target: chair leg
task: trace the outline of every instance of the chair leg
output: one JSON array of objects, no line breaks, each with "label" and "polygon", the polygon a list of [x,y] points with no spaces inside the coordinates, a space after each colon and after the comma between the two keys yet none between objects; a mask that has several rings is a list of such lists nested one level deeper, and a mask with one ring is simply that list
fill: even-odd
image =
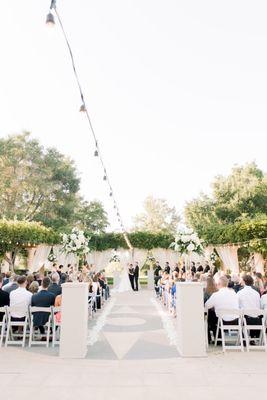
[{"label": "chair leg", "polygon": [[10,324],[10,320],[8,320],[7,329],[6,336],[5,347],[7,347],[10,333],[10,328],[11,328]]},{"label": "chair leg", "polygon": [[249,352],[249,347],[250,343],[248,333],[247,327],[245,325],[244,327],[244,335],[246,344],[247,352]]},{"label": "chair leg", "polygon": [[215,346],[217,346],[218,339],[220,326],[220,321],[218,320],[216,332],[215,342]]},{"label": "chair leg", "polygon": [[239,335],[240,344],[241,348],[241,351],[244,352],[243,337],[242,332],[242,328],[240,324],[239,326],[239,331],[238,329]]},{"label": "chair leg", "polygon": [[221,325],[221,330],[222,344],[223,352],[225,353],[226,350],[225,345],[225,333],[224,328],[222,323]]},{"label": "chair leg", "polygon": [[22,347],[25,347],[26,339],[27,325],[27,318],[25,321],[25,324],[23,328],[23,334]]},{"label": "chair leg", "polygon": [[50,330],[50,319],[47,326],[47,331],[46,344],[47,349],[49,346]]}]

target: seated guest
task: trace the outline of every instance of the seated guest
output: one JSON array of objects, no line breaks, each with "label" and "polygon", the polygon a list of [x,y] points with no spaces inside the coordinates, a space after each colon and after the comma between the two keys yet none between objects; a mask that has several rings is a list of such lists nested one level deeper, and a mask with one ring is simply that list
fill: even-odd
[{"label": "seated guest", "polygon": [[[254,281],[251,275],[244,275],[242,279],[244,286],[237,294],[240,308],[245,310],[246,309],[260,309],[261,305],[260,300],[260,295],[257,290],[253,288]],[[244,317],[249,325],[261,325],[261,317],[255,317],[248,312]],[[254,338],[259,337],[259,331],[255,331],[251,330],[249,335]]]},{"label": "seated guest", "polygon": [[31,302],[31,300],[32,294],[28,291],[26,290],[27,280],[26,276],[19,276],[17,279],[18,288],[10,292],[10,298],[11,320],[14,321],[24,321],[26,316],[28,313],[28,308]]},{"label": "seated guest", "polygon": [[11,274],[11,272],[9,271],[5,273],[4,276],[2,286],[4,286],[8,284],[10,280]]},{"label": "seated guest", "polygon": [[254,276],[254,285],[257,290],[260,294],[261,295],[263,294],[265,289],[264,288],[264,283],[262,274],[258,272],[256,272]]},{"label": "seated guest", "polygon": [[236,274],[232,274],[231,277],[232,289],[234,289],[236,293],[240,291],[242,289],[242,285],[241,285],[239,276]]},{"label": "seated guest", "polygon": [[2,289],[6,292],[10,294],[12,291],[18,288],[18,285],[17,280],[18,276],[16,274],[12,274],[9,280],[9,283],[3,286]]},{"label": "seated guest", "polygon": [[60,285],[59,286],[60,279],[59,274],[57,272],[53,272],[51,276],[52,283],[49,285],[48,290],[49,292],[54,294],[56,298],[56,296],[61,294],[62,293],[62,289]]},{"label": "seated guest", "polygon": [[[238,298],[237,295],[233,289],[228,288],[228,280],[226,276],[221,276],[218,280],[218,291],[212,294],[205,304],[206,309],[210,309],[214,308],[217,317],[218,316],[217,312],[221,309],[231,309],[238,310],[239,308]],[[224,322],[227,324],[236,322],[236,315],[224,315],[223,318]]]},{"label": "seated guest", "polygon": [[[210,331],[211,332],[212,332],[214,337],[216,336],[217,322],[217,316],[216,316],[214,308],[210,308],[208,311],[207,317],[208,327],[208,341],[210,344],[212,340]],[[212,276],[208,276],[206,282],[206,287],[204,290],[204,303],[206,303],[209,298],[215,293],[218,291],[216,285],[216,284]]]},{"label": "seated guest", "polygon": [[242,279],[243,283],[243,289],[242,289],[237,293],[239,302],[239,305],[241,309],[259,309],[260,307],[260,296],[258,292],[253,288],[254,281],[251,275],[244,275]]},{"label": "seated guest", "polygon": [[[61,307],[62,301],[62,295],[58,295],[55,300],[55,307]],[[56,312],[55,317],[57,323],[61,323],[61,311],[57,311],[59,312]]]},{"label": "seated guest", "polygon": [[34,275],[32,274],[28,274],[27,277],[27,284],[26,288],[28,291],[31,284],[34,280]]},{"label": "seated guest", "polygon": [[[9,305],[9,293],[3,290],[2,289],[4,279],[3,276],[0,275],[0,307],[10,306]],[[4,320],[3,319],[4,313],[1,312],[0,315],[0,321]]]},{"label": "seated guest", "polygon": [[267,283],[265,283],[265,287],[264,285],[265,290],[263,295],[262,296],[260,300],[261,304],[261,308],[265,310],[267,310]]},{"label": "seated guest", "polygon": [[39,285],[37,281],[33,281],[30,285],[28,289],[32,294],[38,293],[39,289]]},{"label": "seated guest", "polygon": [[[31,305],[37,307],[49,307],[54,305],[55,301],[55,295],[49,291],[48,290],[50,283],[50,278],[48,277],[44,277],[42,283],[41,290],[37,293],[33,295],[31,301]],[[33,323],[34,327],[38,327],[39,328],[41,335],[45,333],[44,325],[48,322],[49,316],[49,314],[44,312],[37,312],[33,314]]]}]

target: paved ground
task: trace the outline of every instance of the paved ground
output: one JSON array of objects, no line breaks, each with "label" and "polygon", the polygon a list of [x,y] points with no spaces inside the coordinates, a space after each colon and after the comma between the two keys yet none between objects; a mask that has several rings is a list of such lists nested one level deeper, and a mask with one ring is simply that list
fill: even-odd
[{"label": "paved ground", "polygon": [[[9,400],[53,399],[62,400],[82,399],[150,400],[187,399],[213,399],[220,400],[241,398],[245,400],[254,397],[266,398],[266,390],[264,384],[267,377],[267,354],[263,352],[239,353],[232,352],[224,355],[219,351],[212,351],[206,359],[181,359],[175,347],[171,346],[162,325],[161,319],[156,309],[149,299],[154,295],[146,290],[139,293],[127,293],[113,296],[113,306],[109,313],[101,313],[106,322],[100,333],[95,335],[96,342],[88,347],[87,359],[81,360],[63,360],[57,357],[58,350],[41,348],[23,349],[14,347],[0,348],[0,390],[1,398]],[[90,322],[90,332],[96,331],[97,321]]]}]

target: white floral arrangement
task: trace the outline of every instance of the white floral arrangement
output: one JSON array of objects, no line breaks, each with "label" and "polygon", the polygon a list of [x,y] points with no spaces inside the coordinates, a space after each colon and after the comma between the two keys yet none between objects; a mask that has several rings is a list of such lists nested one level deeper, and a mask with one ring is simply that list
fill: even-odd
[{"label": "white floral arrangement", "polygon": [[55,254],[54,253],[50,253],[48,257],[48,261],[52,262],[56,262],[57,260],[57,258]]},{"label": "white floral arrangement", "polygon": [[88,254],[90,250],[89,245],[89,239],[85,236],[83,231],[82,231],[77,228],[73,228],[70,234],[63,234],[62,237],[62,251],[67,254],[71,254],[72,253],[78,255],[76,256],[80,256]]},{"label": "white floral arrangement", "polygon": [[203,253],[203,249],[202,242],[199,238],[197,234],[192,229],[188,228],[184,228],[177,232],[177,233],[175,237],[175,241],[169,246],[171,247],[181,255],[186,254],[201,254]]},{"label": "white floral arrangement", "polygon": [[212,252],[210,255],[210,261],[211,263],[215,263],[216,259],[217,261],[217,256],[215,252]]},{"label": "white floral arrangement", "polygon": [[120,262],[120,260],[119,253],[114,249],[112,252],[111,258],[109,262],[111,263],[112,262]]}]

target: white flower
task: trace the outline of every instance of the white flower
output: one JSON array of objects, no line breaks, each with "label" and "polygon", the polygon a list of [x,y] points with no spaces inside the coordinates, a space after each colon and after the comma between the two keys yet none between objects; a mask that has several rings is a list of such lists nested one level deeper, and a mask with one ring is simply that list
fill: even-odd
[{"label": "white flower", "polygon": [[72,233],[70,236],[71,240],[75,241],[77,237],[76,234]]},{"label": "white flower", "polygon": [[195,250],[195,245],[192,243],[191,243],[187,246],[187,250],[190,252],[194,250]]}]

